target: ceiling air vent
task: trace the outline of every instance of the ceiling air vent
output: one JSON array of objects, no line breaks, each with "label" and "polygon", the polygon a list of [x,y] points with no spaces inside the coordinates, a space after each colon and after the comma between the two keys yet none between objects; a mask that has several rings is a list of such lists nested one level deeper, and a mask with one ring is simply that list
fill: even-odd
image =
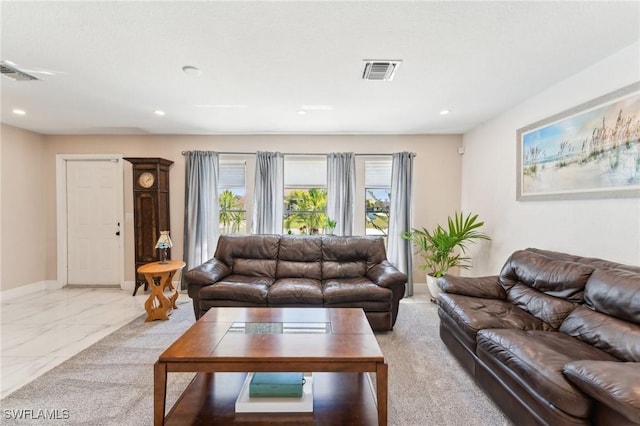
[{"label": "ceiling air vent", "polygon": [[362,75],[362,80],[387,81],[391,81],[400,65],[401,61],[397,60],[365,60]]},{"label": "ceiling air vent", "polygon": [[16,68],[9,65],[5,63],[0,63],[0,73],[4,76],[12,80],[17,81],[29,81],[38,80],[38,78],[21,71]]}]

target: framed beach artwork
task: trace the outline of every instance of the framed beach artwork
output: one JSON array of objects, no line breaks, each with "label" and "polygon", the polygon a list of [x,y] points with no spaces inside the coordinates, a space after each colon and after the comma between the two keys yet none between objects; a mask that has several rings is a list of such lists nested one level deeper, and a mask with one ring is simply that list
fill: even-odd
[{"label": "framed beach artwork", "polygon": [[517,130],[517,191],[516,198],[521,201],[563,199],[640,197],[640,83],[636,83],[528,126]]}]

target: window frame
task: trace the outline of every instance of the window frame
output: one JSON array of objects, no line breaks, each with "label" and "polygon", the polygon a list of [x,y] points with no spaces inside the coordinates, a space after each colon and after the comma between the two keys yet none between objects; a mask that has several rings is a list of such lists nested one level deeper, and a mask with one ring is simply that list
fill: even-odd
[{"label": "window frame", "polygon": [[[327,159],[326,155],[318,155],[312,154],[304,155],[285,155],[284,164],[283,197],[283,234],[317,234],[324,233],[326,228],[327,202],[327,176],[326,171],[327,165]],[[301,191],[309,195],[314,191],[323,191],[324,201],[323,209],[301,210],[297,210],[291,209],[291,201],[287,201],[290,194],[296,191]],[[291,227],[291,222],[288,220],[293,216],[316,215],[317,213],[319,219],[311,221],[299,221],[304,226],[296,227]],[[306,181],[299,179],[302,177],[307,177],[315,172],[317,175]],[[287,170],[288,166],[295,171],[293,176]],[[294,168],[291,163],[297,163]],[[306,162],[306,166],[300,166]]]},{"label": "window frame", "polygon": [[[241,234],[247,234],[249,227],[247,203],[247,195],[249,189],[247,183],[247,160],[225,159],[220,158],[218,166],[218,206],[219,210],[218,217],[218,230],[220,235]],[[222,178],[224,172],[225,166],[237,167],[242,164],[243,172],[243,179],[244,186],[229,184],[221,184]],[[226,209],[221,202],[223,194],[227,191],[231,192],[235,198],[239,196],[232,191],[241,187],[244,191],[242,208]],[[233,219],[229,222],[221,220],[223,216],[228,214],[232,215],[241,215],[243,216],[237,229]],[[229,223],[232,228],[229,229]]]}]

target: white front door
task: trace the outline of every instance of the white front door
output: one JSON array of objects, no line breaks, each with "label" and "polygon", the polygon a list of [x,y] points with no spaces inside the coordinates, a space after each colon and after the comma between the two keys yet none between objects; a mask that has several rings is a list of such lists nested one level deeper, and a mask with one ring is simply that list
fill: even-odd
[{"label": "white front door", "polygon": [[121,191],[118,187],[122,180],[117,176],[121,169],[117,160],[66,160],[67,224],[67,285],[100,285],[111,286],[120,285],[120,216],[120,201]]}]

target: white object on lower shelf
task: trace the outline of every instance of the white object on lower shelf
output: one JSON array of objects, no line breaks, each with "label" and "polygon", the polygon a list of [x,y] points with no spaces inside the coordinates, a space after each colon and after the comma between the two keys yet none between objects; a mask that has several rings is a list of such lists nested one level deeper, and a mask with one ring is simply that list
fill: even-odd
[{"label": "white object on lower shelf", "polygon": [[301,397],[249,397],[249,391],[250,383],[253,373],[248,373],[240,392],[236,400],[235,409],[236,413],[255,413],[278,412],[313,412],[313,380],[312,376],[304,376],[305,382],[303,386],[303,393]]}]

